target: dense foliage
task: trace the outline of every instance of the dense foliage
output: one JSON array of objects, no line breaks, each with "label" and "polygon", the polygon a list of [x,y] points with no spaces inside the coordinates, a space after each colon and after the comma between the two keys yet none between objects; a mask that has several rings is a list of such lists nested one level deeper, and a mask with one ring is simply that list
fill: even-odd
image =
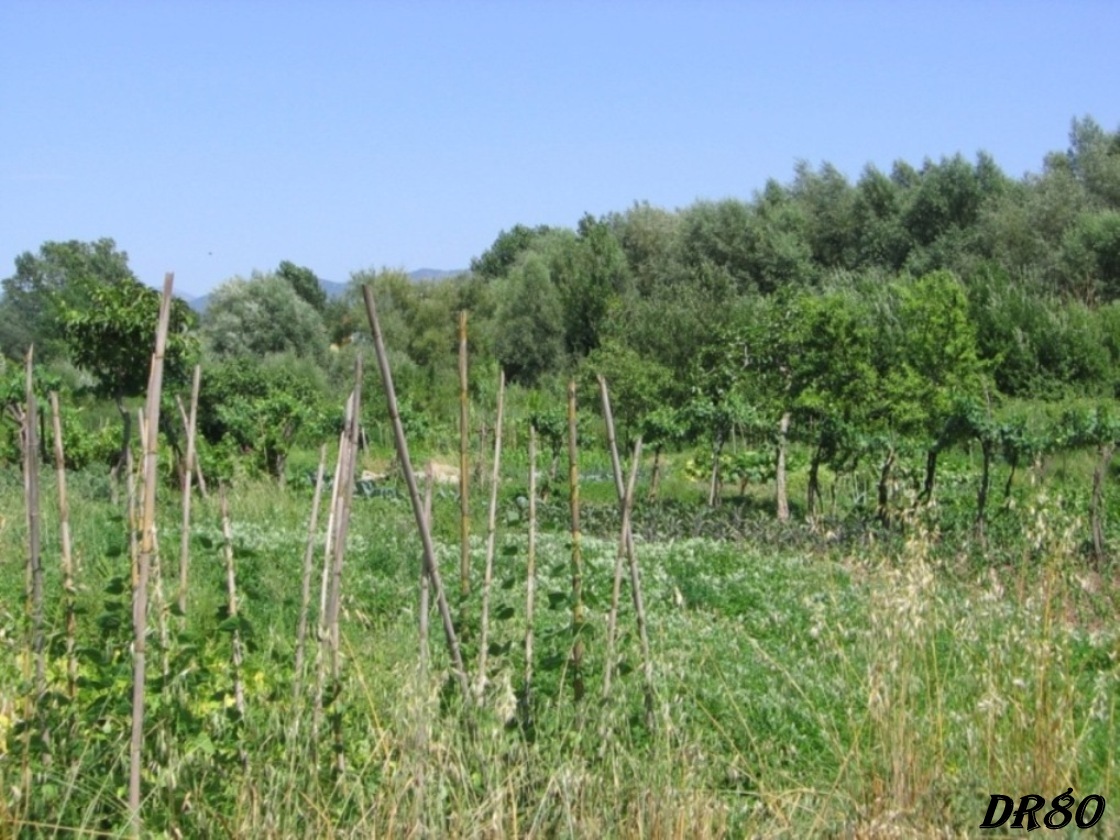
[{"label": "dense foliage", "polygon": [[[809,470],[805,513],[818,509],[824,476],[875,472],[879,518],[887,519],[899,476],[922,475],[911,483],[925,500],[933,497],[940,454],[957,447],[988,446],[994,461],[1019,466],[1018,450],[989,436],[1008,412],[1079,399],[1109,403],[1120,386],[1120,138],[1087,117],[1073,120],[1068,150],[1047,154],[1039,172],[1012,179],[987,154],[895,163],[888,173],[869,165],[854,182],[830,164],[798,163],[788,184],[772,180],[750,198],[706,199],[672,212],[643,203],[597,218],[586,215],[572,228],[515,224],[471,262],[471,272],[439,281],[415,283],[398,270],[356,271],[345,294],[329,300],[313,270],[284,260],[273,273],[231,279],[215,291],[196,329],[184,316],[173,334],[201,346],[205,443],[281,475],[285,450],[326,430],[324,405],[338,406],[351,386],[355,357],[371,355],[360,285],[374,288],[405,417],[425,442],[438,447],[455,439],[457,411],[457,312],[470,312],[470,398],[477,407],[490,405],[499,365],[513,384],[511,416],[537,416],[530,406],[558,399],[568,377],[581,381],[581,405],[598,408],[594,377],[603,374],[616,392],[621,435],[628,442],[641,431],[655,448],[689,446],[709,468],[711,502],[722,496],[725,461],[760,461],[756,476],[780,474],[775,458],[788,444]],[[129,398],[143,381],[145,347],[126,297],[138,285],[111,239],[49,244],[19,256],[0,303],[0,349],[14,363],[34,340],[39,358],[72,381],[75,366],[90,378],[72,396]],[[1080,445],[1055,422],[1038,431],[1048,449]],[[367,401],[365,424],[384,435],[388,417],[378,401]],[[373,365],[366,365],[367,386],[377,385]]]},{"label": "dense foliage", "polygon": [[[329,300],[313,270],[290,263],[219,287],[200,319],[175,302],[157,456],[164,479],[192,474],[181,443],[190,365],[201,363],[196,473],[221,487],[181,512],[162,502],[153,529],[151,624],[130,635],[139,560],[137,519],[100,467],[133,451],[127,425],[146,381],[158,296],[135,279],[113,241],[54,243],[19,256],[0,303],[0,687],[0,824],[29,835],[124,833],[130,688],[148,687],[147,718],[131,747],[143,755],[144,830],[153,836],[929,836],[973,831],[992,790],[1115,795],[1117,697],[1116,491],[1109,480],[1120,431],[1120,137],[1087,118],[1073,121],[1068,151],[1048,155],[1039,173],[1011,179],[985,154],[866,169],[854,183],[830,165],[798,164],[790,184],[772,181],[750,199],[704,200],[674,212],[641,204],[566,228],[514,224],[457,277],[422,284],[395,270],[356,271],[344,294]],[[434,562],[446,568],[471,556],[449,629],[460,634],[464,671],[438,645],[417,644],[419,545],[404,495],[389,421],[400,419],[419,465],[459,444],[458,312],[468,312],[469,502],[447,487],[433,491]],[[337,440],[356,373],[364,376],[356,493],[337,492],[319,535],[305,530],[318,445]],[[599,377],[609,383],[618,443],[647,446],[627,539],[600,412]],[[361,287],[373,290],[398,395],[387,408],[367,329]],[[19,475],[30,389],[38,400],[42,505],[29,511],[33,471]],[[627,588],[645,587],[646,606],[623,607],[617,650],[607,647],[609,607],[628,548],[636,552]],[[499,367],[507,374],[501,467],[489,481]],[[66,471],[55,475],[45,410],[57,392]],[[61,478],[70,482],[75,566],[25,558],[68,554]],[[344,613],[341,661],[325,619],[330,589]],[[311,656],[293,656],[293,628],[311,615]],[[569,446],[579,454],[578,486],[558,468]],[[137,638],[147,638],[152,666],[136,678]],[[561,395],[575,381],[579,410],[570,418]],[[481,492],[494,488],[494,506],[483,524]],[[171,606],[176,546],[182,591]],[[37,363],[28,379],[21,361],[32,343]],[[303,595],[295,587],[305,539]]]}]

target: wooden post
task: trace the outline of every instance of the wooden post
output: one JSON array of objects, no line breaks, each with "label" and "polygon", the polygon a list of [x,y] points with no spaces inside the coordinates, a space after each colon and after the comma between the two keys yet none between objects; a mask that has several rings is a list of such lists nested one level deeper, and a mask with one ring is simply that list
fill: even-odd
[{"label": "wooden post", "polygon": [[26,510],[28,529],[28,562],[26,575],[31,648],[35,665],[35,696],[39,697],[45,692],[45,663],[43,621],[43,575],[41,549],[41,522],[39,468],[38,409],[33,384],[33,348],[30,348],[25,359],[25,395],[26,405],[24,429],[24,474],[26,494]]},{"label": "wooden post", "polygon": [[449,607],[436,560],[430,530],[424,514],[399,413],[393,382],[372,291],[368,285],[363,287],[364,301],[377,355],[390,418],[392,422],[397,453],[403,472],[423,547],[424,559],[435,593],[454,670],[466,705],[471,707],[471,692]]},{"label": "wooden post", "polygon": [[[225,483],[219,481],[219,497],[222,525],[227,585],[228,609],[230,619],[233,623],[231,638],[231,679],[234,691],[234,701],[239,721],[243,721],[245,713],[245,698],[241,672],[243,659],[242,642],[239,628],[237,624],[239,612],[236,591],[236,582],[232,538],[232,532]],[[247,767],[247,756],[241,736],[238,735],[238,752],[240,762],[243,768]]]},{"label": "wooden post", "polygon": [[459,316],[459,325],[460,443],[460,473],[459,477],[460,497],[460,598],[464,602],[469,595],[470,587],[470,549],[469,542],[470,522],[469,489],[470,480],[469,471],[469,415],[467,313],[464,309]]},{"label": "wooden post", "polygon": [[500,482],[500,471],[505,382],[504,370],[500,370],[494,448],[488,517],[486,553],[480,624],[479,665],[476,690],[480,700],[488,681],[487,673],[489,614],[489,605],[492,583],[496,528],[497,499]]},{"label": "wooden post", "polygon": [[321,445],[312,508],[308,528],[308,534],[303,563],[301,590],[301,605],[297,631],[297,641],[295,654],[293,699],[298,702],[302,687],[304,652],[309,606],[310,588],[316,533],[324,479],[327,445]]},{"label": "wooden post", "polygon": [[142,531],[134,605],[132,725],[130,748],[129,807],[131,833],[138,838],[144,829],[140,811],[141,801],[141,781],[146,669],[147,593],[150,564],[155,550],[155,512],[158,460],[158,432],[164,355],[166,347],[173,287],[173,274],[167,273],[165,277],[154,350],[151,364],[145,415],[152,431],[147,437],[144,465],[144,497]]},{"label": "wooden post", "polygon": [[[642,653],[647,726],[652,729],[654,724],[654,695],[652,661],[649,644],[647,624],[640,582],[640,574],[633,542],[631,523],[631,512],[636,476],[636,467],[640,461],[641,449],[641,436],[636,440],[628,485],[623,485],[622,471],[615,438],[607,382],[600,376],[599,381],[612,458],[612,464],[616,487],[622,509],[622,531],[619,550],[625,552],[630,572],[631,590]],[[616,561],[614,595],[616,604],[620,583],[619,579],[620,569]],[[604,695],[609,687],[609,674],[605,680]],[[609,632],[613,644],[613,620]]]},{"label": "wooden post", "polygon": [[575,702],[580,702],[584,695],[583,655],[584,651],[582,636],[584,617],[582,594],[582,568],[578,449],[578,438],[576,404],[576,385],[574,380],[569,380],[567,392],[568,443],[569,467],[569,497],[571,522],[572,627],[573,644],[571,654]]},{"label": "wooden post", "polygon": [[525,678],[524,701],[526,710],[530,709],[531,688],[533,668],[533,630],[536,577],[536,553],[537,475],[536,471],[537,455],[537,436],[535,426],[530,425],[528,450],[529,468],[529,510],[527,559],[525,661]]},{"label": "wooden post", "polygon": [[[187,610],[191,501],[193,469],[196,459],[196,427],[198,394],[200,385],[200,365],[195,365],[193,373],[192,384],[191,411],[186,424],[187,434],[186,467],[183,471],[182,482],[182,515],[180,549],[178,606],[181,618],[184,623]],[[182,404],[180,400],[179,405],[181,411]]]},{"label": "wooden post", "polygon": [[72,700],[76,697],[77,663],[75,655],[76,629],[74,565],[72,552],[63,439],[58,394],[52,390],[50,395],[53,429],[54,451],[58,489],[61,550],[61,565],[63,580],[63,594],[66,634],[67,697]]}]

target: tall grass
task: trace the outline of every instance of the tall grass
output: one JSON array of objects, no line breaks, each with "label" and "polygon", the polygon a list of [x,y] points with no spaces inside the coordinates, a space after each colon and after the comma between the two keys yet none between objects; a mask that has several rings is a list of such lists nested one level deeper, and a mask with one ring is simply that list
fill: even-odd
[{"label": "tall grass", "polygon": [[[503,500],[504,533],[495,553],[489,690],[481,708],[464,711],[447,651],[434,646],[428,679],[416,669],[416,564],[419,548],[404,498],[357,499],[348,544],[348,584],[340,602],[342,671],[332,710],[340,719],[342,763],[310,740],[309,703],[291,693],[301,574],[312,488],[243,482],[230,493],[231,542],[237,561],[240,620],[228,622],[221,522],[215,500],[198,503],[192,534],[192,595],[185,628],[170,639],[170,675],[150,677],[148,739],[174,738],[175,750],[146,750],[144,814],[151,836],[318,837],[915,837],[975,835],[992,792],[1116,796],[1117,594],[1108,571],[1087,568],[1077,536],[1085,530],[1053,497],[1022,506],[1021,541],[1002,550],[1000,565],[976,566],[970,545],[958,545],[914,518],[901,540],[813,551],[694,539],[638,544],[657,689],[656,728],[647,727],[639,640],[634,632],[620,633],[611,705],[573,703],[570,690],[570,548],[562,532],[539,533],[532,699],[523,698],[526,535],[520,535],[516,500]],[[123,836],[127,830],[129,619],[128,594],[113,594],[129,576],[124,524],[101,483],[73,474],[70,488],[75,551],[86,561],[78,631],[78,697],[66,703],[65,622],[57,564],[46,562],[47,694],[31,719],[23,719],[25,645],[21,625],[23,519],[5,514],[0,539],[0,836]],[[582,534],[586,652],[582,672],[591,690],[601,685],[617,539]],[[446,492],[435,496],[435,516],[451,524],[433,548],[444,565],[459,557],[458,498]],[[233,628],[244,632],[244,715],[237,714],[227,658]],[[177,506],[169,499],[156,529],[166,553],[179,545]],[[25,728],[32,731],[30,795],[21,795],[18,772]],[[0,480],[0,511],[19,511],[19,480]],[[44,554],[60,550],[51,505],[44,505]],[[486,545],[481,535],[470,540],[477,593]],[[55,492],[46,472],[42,492]]]}]

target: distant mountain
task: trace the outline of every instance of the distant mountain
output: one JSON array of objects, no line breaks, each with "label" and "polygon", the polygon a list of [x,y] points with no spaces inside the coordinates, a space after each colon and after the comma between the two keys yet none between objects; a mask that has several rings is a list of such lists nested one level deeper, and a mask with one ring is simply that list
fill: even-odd
[{"label": "distant mountain", "polygon": [[409,272],[408,276],[412,281],[427,281],[443,279],[467,273],[467,269],[449,270],[443,270],[427,268],[422,268]]},{"label": "distant mountain", "polygon": [[[466,269],[454,270],[443,270],[428,268],[422,268],[407,273],[411,281],[419,283],[436,281],[466,273]],[[348,284],[327,280],[320,280],[320,284],[329,299],[334,299],[342,296],[346,289]],[[192,298],[184,296],[184,299],[192,309],[201,314],[205,311],[209,303],[210,294]]]},{"label": "distant mountain", "polygon": [[320,285],[329,299],[334,299],[342,296],[347,287],[347,284],[328,280],[320,280]]}]

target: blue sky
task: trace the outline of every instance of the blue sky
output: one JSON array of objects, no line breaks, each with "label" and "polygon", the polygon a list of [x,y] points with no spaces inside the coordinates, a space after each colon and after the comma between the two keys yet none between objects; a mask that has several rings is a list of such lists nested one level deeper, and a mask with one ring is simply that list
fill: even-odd
[{"label": "blue sky", "polygon": [[290,260],[336,282],[363,268],[462,268],[514,223],[574,226],[585,211],[599,216],[643,200],[673,210],[701,198],[750,197],[770,178],[789,181],[797,161],[830,162],[854,180],[866,166],[988,151],[1012,177],[1039,171],[1046,152],[1066,149],[1071,118],[1091,115],[1108,130],[1120,129],[1120,2],[969,2],[761,2],[576,0],[363,2],[356,0],[161,0],[124,2],[0,1],[0,278],[12,273],[14,257],[48,240],[114,238],[142,280],[159,286],[165,271],[175,271],[177,291],[200,295],[227,278]]}]

